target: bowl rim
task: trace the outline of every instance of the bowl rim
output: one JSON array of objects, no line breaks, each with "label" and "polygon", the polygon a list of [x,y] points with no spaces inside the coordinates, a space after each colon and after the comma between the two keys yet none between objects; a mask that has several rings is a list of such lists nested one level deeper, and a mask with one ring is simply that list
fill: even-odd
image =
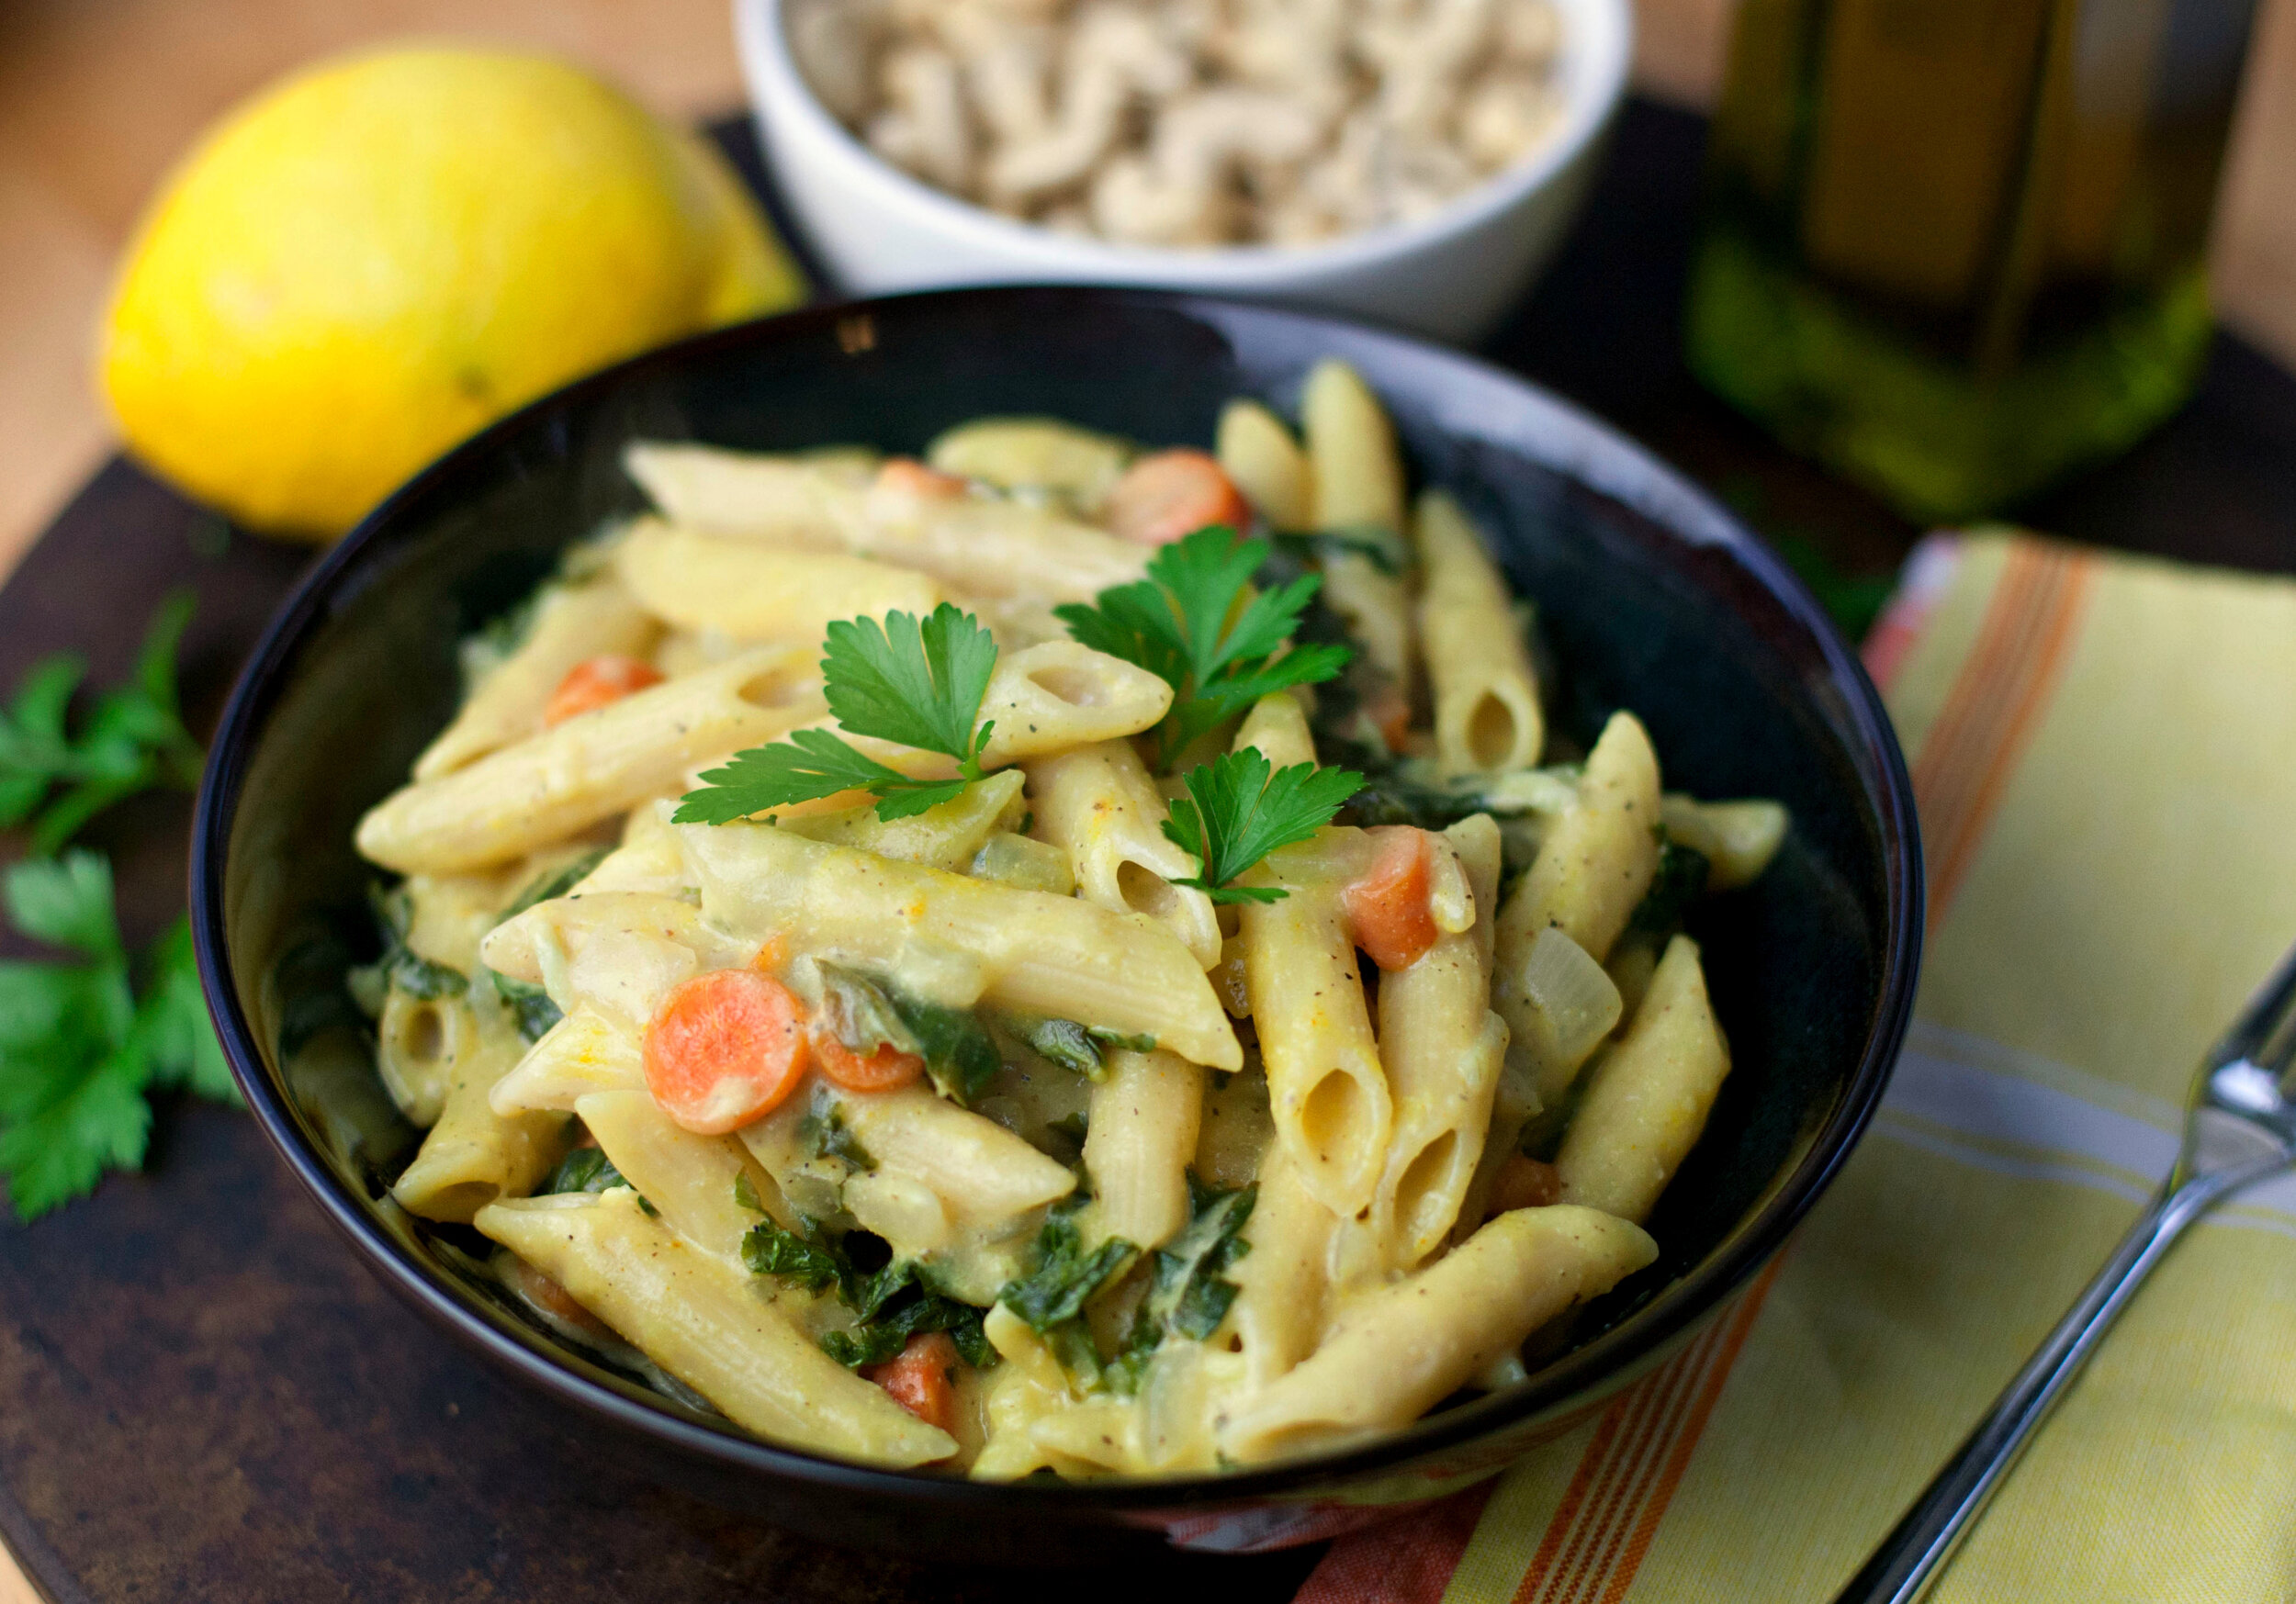
[{"label": "bowl rim", "polygon": [[[1057,1517],[1223,1507],[1310,1494],[1474,1441],[1566,1407],[1575,1396],[1638,1368],[1711,1318],[1774,1254],[1846,1161],[1883,1096],[1909,1025],[1923,940],[1924,869],[1910,776],[1877,690],[1812,596],[1786,565],[1711,499],[1622,432],[1518,374],[1433,342],[1326,314],[1171,290],[1054,284],[937,289],[820,305],[698,334],[591,374],[523,407],[451,449],[384,499],[309,571],[267,625],[235,682],[214,737],[193,817],[189,917],[203,991],[234,1076],[266,1137],[329,1219],[393,1291],[474,1350],[562,1403],[692,1456],[759,1473],[948,1509],[990,1506]],[[1832,1110],[1807,1134],[1799,1153],[1716,1249],[1616,1326],[1514,1385],[1346,1448],[1216,1475],[1065,1482],[983,1482],[940,1473],[884,1469],[782,1446],[626,1395],[579,1371],[563,1349],[459,1289],[413,1256],[338,1175],[270,1071],[233,982],[224,918],[223,873],[244,779],[293,657],[343,590],[355,594],[366,552],[411,511],[423,509],[517,440],[548,432],[557,416],[658,372],[750,345],[829,332],[854,316],[1031,297],[1080,306],[1117,304],[1176,311],[1217,326],[1273,322],[1456,367],[1507,387],[1576,440],[1548,465],[1664,523],[1679,538],[1723,544],[1818,644],[1850,730],[1876,768],[1875,810],[1887,900],[1878,1004],[1858,1060]],[[1604,452],[1632,471],[1635,485],[1595,477],[1590,470]]]},{"label": "bowl rim", "polygon": [[[787,115],[873,199],[1006,264],[1016,273],[1060,274],[1209,291],[1276,287],[1404,259],[1472,231],[1508,212],[1565,174],[1598,141],[1626,95],[1636,26],[1630,0],[1553,0],[1567,26],[1585,25],[1586,43],[1573,46],[1567,30],[1564,53],[1581,50],[1577,71],[1563,74],[1568,104],[1562,126],[1529,158],[1480,180],[1424,218],[1342,235],[1327,242],[1303,246],[1246,244],[1199,249],[1135,245],[1070,235],[1009,218],[938,188],[877,154],[834,117],[814,91],[789,45],[784,19],[790,0],[732,0],[737,54],[758,121]],[[773,129],[760,127],[769,163],[781,143]]]}]

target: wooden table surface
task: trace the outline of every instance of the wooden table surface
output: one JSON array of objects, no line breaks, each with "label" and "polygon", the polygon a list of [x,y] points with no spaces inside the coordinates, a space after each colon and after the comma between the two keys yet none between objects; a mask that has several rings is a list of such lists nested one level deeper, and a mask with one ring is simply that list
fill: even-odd
[{"label": "wooden table surface", "polygon": [[[219,0],[193,8],[154,0],[0,0],[0,577],[114,446],[85,376],[88,335],[111,264],[150,185],[198,128],[238,95],[291,64],[366,39],[439,31],[539,43],[600,64],[668,112],[692,117],[739,102],[724,0],[372,0],[355,11],[288,0]],[[2296,0],[2266,0],[2221,210],[2215,276],[2225,321],[2246,340],[2224,344],[2192,409],[2125,463],[2057,494],[2030,512],[2034,522],[2084,538],[2259,567],[2296,568],[2296,482],[2283,468],[2296,438],[2296,387],[2257,352],[2296,360]],[[1717,407],[1684,398],[1671,317],[1643,320],[1668,348],[1618,357],[1636,331],[1617,319],[1587,318],[1567,258],[1550,292],[1502,341],[1501,356],[1602,411],[1710,483],[1771,532],[1806,530],[1851,567],[1885,567],[1913,532],[1866,498],[1779,456]],[[1645,91],[1689,106],[1711,97],[1731,0],[1642,0],[1637,79]],[[1684,150],[1646,151],[1615,210],[1593,217],[1573,252],[1598,256],[1643,203],[1682,214],[1691,166]],[[0,1552],[0,1604],[37,1604],[35,1594]],[[1682,144],[1696,125],[1643,116],[1638,139]],[[1665,194],[1632,193],[1645,173]],[[87,615],[104,617],[104,598],[90,598]]]}]

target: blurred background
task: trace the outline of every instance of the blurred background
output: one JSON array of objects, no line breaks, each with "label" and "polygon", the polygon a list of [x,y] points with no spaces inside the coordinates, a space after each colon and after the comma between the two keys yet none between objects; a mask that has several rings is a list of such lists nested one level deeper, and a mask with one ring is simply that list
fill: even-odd
[{"label": "blurred background", "polygon": [[[0,571],[110,450],[110,434],[89,378],[88,342],[109,275],[142,202],[186,143],[228,105],[295,64],[369,39],[436,32],[536,45],[597,66],[669,116],[693,118],[736,112],[743,103],[726,0],[368,0],[355,6],[320,0],[213,0],[193,7],[152,0],[0,0],[0,437],[9,443],[0,476]],[[2232,139],[2211,256],[2220,320],[2284,362],[2296,362],[2296,0],[2265,0],[2259,10]],[[1640,0],[1635,82],[1640,93],[1683,107],[1710,108],[1719,90],[1735,0]]]}]

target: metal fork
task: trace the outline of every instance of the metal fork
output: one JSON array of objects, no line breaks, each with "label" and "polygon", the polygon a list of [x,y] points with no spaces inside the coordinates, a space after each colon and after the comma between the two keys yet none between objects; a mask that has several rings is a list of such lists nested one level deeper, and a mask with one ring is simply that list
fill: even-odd
[{"label": "metal fork", "polygon": [[1912,1604],[1934,1580],[2037,1428],[2152,1270],[2186,1228],[2226,1196],[2296,1164],[2296,1106],[2288,1084],[2296,1057],[2296,948],[2292,948],[2203,1062],[2189,1098],[2183,1140],[2176,1166],[2113,1255],[1960,1448],[1836,1598],[1836,1604]]}]

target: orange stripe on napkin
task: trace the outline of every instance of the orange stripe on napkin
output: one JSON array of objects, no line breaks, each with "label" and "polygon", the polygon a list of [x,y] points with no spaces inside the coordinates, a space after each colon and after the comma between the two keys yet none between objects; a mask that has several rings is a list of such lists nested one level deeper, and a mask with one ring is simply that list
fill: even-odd
[{"label": "orange stripe on napkin", "polygon": [[[1912,779],[1930,870],[1929,929],[1935,931],[1971,863],[2068,657],[2095,572],[2094,559],[2063,548],[2024,539],[2011,544],[1978,634],[1912,768]],[[1759,1275],[1726,1318],[1709,1327],[1687,1350],[1615,1401],[1602,1418],[1514,1591],[1514,1604],[1621,1604],[1630,1588],[1783,1262],[1783,1251]],[[1436,1604],[1455,1573],[1491,1494],[1486,1482],[1390,1525],[1339,1540],[1310,1578],[1295,1604]],[[1885,668],[1903,659],[1908,643],[1897,642]]]},{"label": "orange stripe on napkin", "polygon": [[1410,1513],[1394,1523],[1337,1540],[1296,1597],[1295,1604],[1438,1604],[1496,1484],[1495,1477]]},{"label": "orange stripe on napkin", "polygon": [[2092,557],[2028,540],[2012,544],[1980,631],[1911,769],[1929,871],[1928,930],[1936,932],[1998,809],[2000,797],[2059,679],[2094,577]]}]

